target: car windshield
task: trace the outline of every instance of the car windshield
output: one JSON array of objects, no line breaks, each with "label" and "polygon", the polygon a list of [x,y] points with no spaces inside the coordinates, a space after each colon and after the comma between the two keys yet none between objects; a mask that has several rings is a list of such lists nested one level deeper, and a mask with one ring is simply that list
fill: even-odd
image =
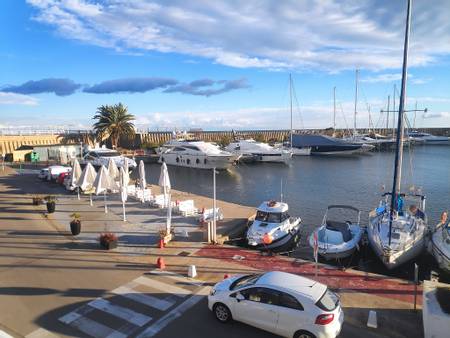
[{"label": "car windshield", "polygon": [[257,281],[261,275],[259,274],[256,274],[252,275],[247,275],[239,278],[233,282],[230,286],[230,290],[235,290],[239,288],[241,288],[245,286],[254,285]]},{"label": "car windshield", "polygon": [[320,308],[325,311],[333,311],[338,306],[339,302],[339,298],[337,294],[327,289],[320,299],[316,302],[316,305]]},{"label": "car windshield", "polygon": [[112,152],[99,152],[98,155],[100,157],[113,157],[120,156],[120,153],[119,153],[115,151],[110,151]]}]

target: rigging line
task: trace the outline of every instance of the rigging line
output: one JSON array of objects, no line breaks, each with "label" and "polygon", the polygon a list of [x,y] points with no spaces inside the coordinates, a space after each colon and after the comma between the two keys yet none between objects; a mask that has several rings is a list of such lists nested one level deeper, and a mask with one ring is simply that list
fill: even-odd
[{"label": "rigging line", "polygon": [[293,80],[292,82],[292,89],[293,95],[296,105],[297,110],[299,115],[300,121],[300,125],[303,130],[304,128],[304,123],[303,118],[300,107],[300,104],[297,97],[295,85]]},{"label": "rigging line", "polygon": [[344,121],[345,128],[350,134],[350,130],[346,119],[342,105],[341,101],[340,103],[339,101],[339,105]]}]

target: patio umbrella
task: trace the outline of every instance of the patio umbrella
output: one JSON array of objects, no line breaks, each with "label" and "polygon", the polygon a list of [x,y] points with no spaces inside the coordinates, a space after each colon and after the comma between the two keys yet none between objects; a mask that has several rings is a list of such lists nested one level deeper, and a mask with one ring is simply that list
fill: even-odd
[{"label": "patio umbrella", "polygon": [[110,158],[108,162],[108,166],[107,168],[109,175],[114,182],[119,179],[119,170],[115,161],[111,158]]},{"label": "patio umbrella", "polygon": [[111,190],[113,187],[113,183],[111,178],[109,175],[108,171],[105,166],[102,165],[96,176],[93,186],[95,190],[95,194],[98,195],[102,193],[104,194],[104,203],[105,213],[108,213],[106,199],[106,194],[107,190]]},{"label": "patio umbrella", "polygon": [[71,177],[71,183],[70,181],[71,187],[77,188],[77,192],[78,200],[80,200],[80,189],[78,185],[78,180],[80,179],[82,171],[79,163],[77,159],[75,158],[73,163]]},{"label": "patio umbrella", "polygon": [[[96,172],[94,168],[91,163],[88,162],[84,169],[83,170],[79,179],[77,183],[77,186],[83,191],[91,190],[96,177]],[[92,195],[90,192],[90,204],[92,207]]]},{"label": "patio umbrella", "polygon": [[167,234],[171,233],[170,232],[171,222],[171,200],[170,191],[171,187],[170,180],[166,163],[164,161],[161,167],[161,171],[158,184],[163,189],[164,197],[164,205],[168,207],[167,211],[166,230]]},{"label": "patio umbrella", "polygon": [[127,171],[126,173],[123,167],[121,167],[120,170],[119,176],[119,180],[120,192],[123,209],[123,221],[126,221],[126,215],[125,204],[127,200],[128,195],[127,193],[127,189],[129,178]]},{"label": "patio umbrella", "polygon": [[145,194],[144,194],[146,186],[145,169],[144,162],[141,160],[139,163],[139,184],[140,188],[142,191],[142,203],[144,203],[144,200]]}]

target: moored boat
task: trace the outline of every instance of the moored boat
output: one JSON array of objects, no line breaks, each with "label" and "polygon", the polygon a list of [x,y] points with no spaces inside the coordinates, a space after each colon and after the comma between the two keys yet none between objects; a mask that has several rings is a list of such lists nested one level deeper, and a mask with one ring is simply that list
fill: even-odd
[{"label": "moored boat", "polygon": [[299,231],[300,231],[301,219],[297,217],[291,217],[288,213],[288,204],[286,203],[273,201],[265,201],[257,209],[255,219],[249,228],[246,235],[247,241],[249,246],[260,250],[269,250],[280,249],[298,242],[300,238]]},{"label": "moored boat", "polygon": [[[358,244],[362,238],[363,230],[360,225],[360,211],[355,207],[344,205],[330,205],[327,209],[322,222],[321,226],[316,229],[311,235],[308,242],[313,249],[314,247],[315,238],[317,238],[317,244],[318,254],[327,260],[344,258],[352,255],[355,250],[358,249]],[[331,220],[329,216],[329,211],[333,209],[345,212],[350,211],[356,214],[355,221],[345,221]]]},{"label": "moored boat", "polygon": [[450,224],[447,219],[447,213],[443,213],[443,216],[441,216],[441,223],[437,226],[435,232],[431,236],[430,241],[428,247],[429,252],[433,255],[437,262],[440,268],[448,274],[450,274]]},{"label": "moored boat", "polygon": [[292,152],[281,148],[277,148],[273,147],[268,144],[256,141],[252,139],[247,139],[245,140],[240,140],[230,143],[225,149],[230,152],[237,156],[241,157],[245,160],[250,159],[254,162],[263,162],[284,163],[288,163],[292,157]]}]

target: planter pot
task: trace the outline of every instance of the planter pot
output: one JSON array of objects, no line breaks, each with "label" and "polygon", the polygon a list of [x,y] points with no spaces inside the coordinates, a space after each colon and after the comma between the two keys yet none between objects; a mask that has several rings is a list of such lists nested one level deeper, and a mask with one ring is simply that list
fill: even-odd
[{"label": "planter pot", "polygon": [[81,230],[81,222],[79,220],[75,220],[70,222],[70,227],[72,235],[75,235],[73,236],[80,234]]},{"label": "planter pot", "polygon": [[101,246],[106,249],[109,250],[116,248],[117,248],[118,241],[116,240],[117,241],[101,242]]},{"label": "planter pot", "polygon": [[47,202],[46,204],[48,213],[54,213],[56,208],[56,203],[54,202]]}]

